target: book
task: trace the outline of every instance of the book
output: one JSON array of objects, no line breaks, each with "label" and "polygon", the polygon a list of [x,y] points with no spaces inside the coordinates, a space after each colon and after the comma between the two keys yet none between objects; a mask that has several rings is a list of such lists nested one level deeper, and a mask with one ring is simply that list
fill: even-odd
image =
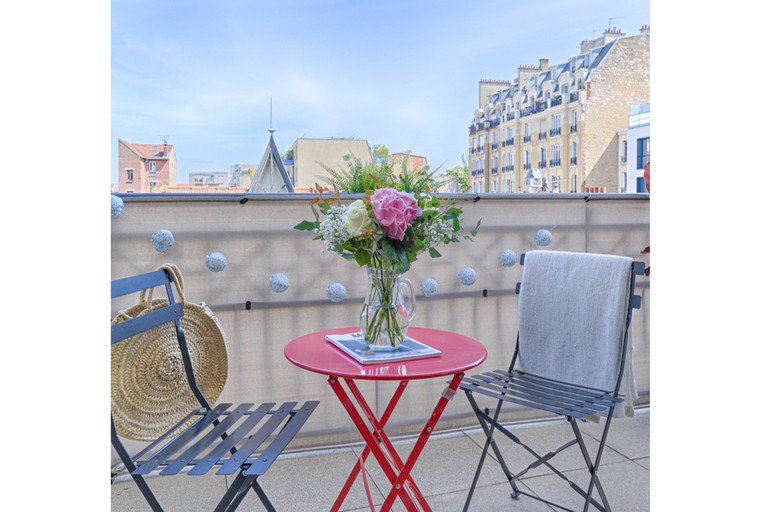
[{"label": "book", "polygon": [[345,334],[330,334],[325,336],[327,341],[338,348],[361,364],[377,364],[435,357],[441,355],[441,351],[406,336],[405,341],[394,350],[388,351],[372,350],[365,341],[362,333],[356,332]]}]

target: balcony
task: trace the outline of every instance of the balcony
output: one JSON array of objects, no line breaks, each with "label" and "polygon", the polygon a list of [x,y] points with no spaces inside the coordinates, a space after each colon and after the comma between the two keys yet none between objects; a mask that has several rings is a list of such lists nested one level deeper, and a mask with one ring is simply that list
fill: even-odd
[{"label": "balcony", "polygon": [[577,130],[577,126],[576,124],[572,124],[570,127],[570,131],[571,133],[575,133]]},{"label": "balcony", "polygon": [[515,119],[515,115],[514,112],[510,112],[506,114],[505,120],[507,121],[511,121]]},{"label": "balcony", "polygon": [[578,157],[574,156],[570,158],[570,164],[572,165],[576,165],[577,163],[577,158]]},{"label": "balcony", "polygon": [[492,174],[494,175],[498,174],[498,167],[492,167]]},{"label": "balcony", "polygon": [[579,98],[579,92],[577,91],[575,92],[570,93],[570,102],[574,102],[578,100]]},{"label": "balcony", "polygon": [[546,160],[540,160],[539,162],[539,166],[537,166],[541,169],[543,169],[547,167],[546,162],[547,164]]},{"label": "balcony", "polygon": [[524,138],[524,143],[530,143],[531,141],[531,135],[525,135]]},{"label": "balcony", "polygon": [[498,143],[492,143],[491,145],[491,149],[493,150],[497,150],[498,146]]},{"label": "balcony", "polygon": [[621,163],[625,164],[627,161],[627,155],[622,155],[621,158]]},{"label": "balcony", "polygon": [[562,96],[557,96],[552,99],[551,104],[552,107],[558,106],[562,104],[563,100]]},{"label": "balcony", "polygon": [[508,165],[502,167],[502,173],[509,172],[514,172],[514,165]]},{"label": "balcony", "polygon": [[[220,320],[227,336],[229,359],[227,383],[217,402],[320,400],[320,406],[286,452],[260,480],[278,510],[294,512],[328,510],[362,450],[359,435],[323,377],[298,370],[283,358],[284,344],[301,334],[342,325],[357,325],[367,282],[365,271],[333,254],[321,252],[321,243],[291,228],[302,218],[311,218],[310,194],[203,194],[194,197],[159,194],[126,194],[124,214],[112,221],[112,279],[155,269],[163,261],[176,263],[184,273],[189,300],[206,302]],[[465,213],[468,226],[483,218],[476,242],[446,247],[442,259],[419,258],[407,275],[416,284],[429,277],[440,282],[439,294],[429,298],[419,295],[415,325],[455,331],[477,338],[488,347],[489,359],[471,374],[507,367],[511,356],[510,339],[517,330],[517,316],[504,314],[518,307],[513,284],[521,279],[522,267],[502,268],[498,262],[500,249],[509,247],[519,254],[532,249],[535,231],[545,226],[555,236],[548,250],[607,252],[643,259],[639,252],[649,241],[649,199],[645,195],[598,194],[585,203],[583,194],[480,194],[484,200],[473,202],[478,194],[452,195]],[[614,419],[599,474],[614,510],[649,510],[649,344],[650,278],[639,276],[636,293],[642,297],[642,308],[634,312],[633,326],[635,369],[640,397],[635,418]],[[414,477],[434,511],[461,510],[485,439],[462,392],[451,400],[413,472]],[[233,479],[213,474],[206,476],[148,477],[148,483],[167,510],[211,510]],[[399,452],[408,454],[445,384],[443,379],[412,381],[388,427]],[[564,439],[570,428],[560,417],[530,409],[505,406],[499,422],[515,425],[514,434],[535,446],[536,439]],[[489,456],[470,510],[510,510],[519,503],[510,499],[509,483]],[[557,501],[570,488],[544,464],[521,480],[526,490]],[[149,510],[134,484],[123,472],[112,479],[112,511]],[[534,459],[501,435],[496,440],[512,471],[524,468]],[[177,242],[169,252],[161,255],[151,249],[149,237],[159,226],[171,230]],[[359,386],[366,396],[380,396],[377,406],[383,408],[396,385],[384,382],[366,382]],[[389,480],[375,469],[368,474],[374,505],[380,506],[389,487]],[[367,500],[359,478],[341,510],[367,509]],[[214,250],[224,252],[230,262],[223,272],[214,273],[205,269],[205,255]],[[271,273],[284,272],[290,279],[290,288],[279,295],[267,285]],[[342,303],[330,303],[324,290],[332,282],[344,283],[348,295]],[[466,287],[455,278],[459,268],[470,265],[478,270],[478,282]],[[578,480],[588,473],[580,462],[564,468],[558,457],[551,462]],[[590,450],[602,426],[588,423],[582,426]],[[239,510],[260,510],[251,491]],[[521,496],[520,509],[539,510],[538,504]],[[477,396],[480,407],[494,407],[493,399]],[[132,453],[144,443],[129,442]],[[371,456],[365,468],[376,466]]]},{"label": "balcony", "polygon": [[531,164],[529,163],[524,163],[524,170],[526,171],[531,169]]},{"label": "balcony", "polygon": [[559,127],[557,128],[552,128],[550,131],[550,136],[559,136],[561,133],[561,128]]},{"label": "balcony", "polygon": [[546,140],[547,136],[547,132],[545,131],[539,133],[539,140]]},{"label": "balcony", "polygon": [[561,159],[559,158],[555,159],[551,159],[550,162],[550,167],[560,167],[561,165]]},{"label": "balcony", "polygon": [[514,137],[512,138],[506,139],[505,142],[507,146],[511,146],[514,145]]}]

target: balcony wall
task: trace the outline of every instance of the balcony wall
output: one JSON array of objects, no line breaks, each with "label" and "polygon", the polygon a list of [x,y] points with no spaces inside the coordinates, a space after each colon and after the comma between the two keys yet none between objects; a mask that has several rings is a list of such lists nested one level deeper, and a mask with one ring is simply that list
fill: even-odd
[{"label": "balcony wall", "polygon": [[[364,270],[332,253],[322,253],[323,243],[311,240],[309,233],[293,231],[292,225],[311,217],[308,195],[250,195],[242,205],[243,196],[223,195],[168,196],[158,195],[124,195],[125,213],[112,221],[112,279],[149,271],[166,261],[178,264],[185,276],[188,300],[207,303],[220,318],[227,336],[229,355],[229,378],[219,401],[277,401],[318,399],[323,402],[292,447],[325,445],[358,440],[357,433],[322,376],[298,369],[285,360],[282,349],[288,341],[308,332],[356,324],[366,284]],[[479,339],[489,350],[489,359],[477,371],[508,367],[517,330],[515,284],[520,280],[522,267],[501,268],[497,256],[507,248],[518,254],[536,249],[533,239],[538,228],[550,229],[554,241],[545,249],[618,254],[644,260],[640,251],[649,244],[649,201],[646,195],[597,194],[587,197],[580,194],[475,194],[454,196],[465,211],[465,224],[472,227],[480,217],[483,222],[476,240],[441,248],[442,259],[421,258],[407,274],[417,288],[420,281],[431,276],[439,282],[439,294],[432,298],[419,297],[415,325],[455,331]],[[411,383],[390,422],[393,434],[409,434],[419,430],[446,384],[444,378]],[[643,298],[643,308],[633,317],[634,359],[641,401],[649,401],[649,278],[639,277],[638,292]],[[445,429],[469,425],[476,421],[461,393],[448,406],[438,428]],[[394,389],[394,384],[363,383],[361,388],[381,413]],[[155,251],[150,242],[151,233],[160,228],[170,229],[176,238],[173,248],[163,255]],[[204,265],[205,256],[212,251],[222,251],[230,262],[224,271],[212,274]],[[282,294],[273,293],[267,284],[270,274],[281,271],[290,277],[290,288]],[[347,288],[347,299],[339,305],[326,300],[326,286],[339,281]],[[457,271],[466,265],[478,271],[478,281],[468,288],[457,281]],[[544,416],[538,411],[509,409],[504,419],[515,420]],[[113,309],[128,306],[137,298],[130,298]],[[245,310],[245,301],[252,301],[252,310]]]}]

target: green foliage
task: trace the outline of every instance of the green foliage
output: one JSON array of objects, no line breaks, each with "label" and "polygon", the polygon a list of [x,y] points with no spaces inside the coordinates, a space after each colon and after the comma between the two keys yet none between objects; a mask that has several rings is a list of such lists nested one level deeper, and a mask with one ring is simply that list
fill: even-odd
[{"label": "green foliage", "polygon": [[372,149],[372,154],[374,162],[383,163],[389,162],[389,150],[387,146],[383,144],[375,144]]},{"label": "green foliage", "polygon": [[467,161],[466,155],[462,154],[461,156],[462,164],[456,166],[447,170],[445,174],[450,177],[450,181],[457,180],[458,184],[458,192],[468,192],[470,188],[470,170]]}]

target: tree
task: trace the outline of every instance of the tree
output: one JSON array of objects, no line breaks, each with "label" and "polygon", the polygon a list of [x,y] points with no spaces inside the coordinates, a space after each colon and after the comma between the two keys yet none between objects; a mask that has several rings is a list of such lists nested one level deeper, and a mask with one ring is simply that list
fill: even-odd
[{"label": "tree", "polygon": [[387,146],[383,144],[375,144],[372,149],[373,161],[381,164],[389,162],[389,150]]},{"label": "tree", "polygon": [[462,163],[450,169],[446,170],[446,175],[455,180],[456,180],[458,192],[468,192],[470,188],[470,172],[466,156],[462,153],[461,158]]}]

